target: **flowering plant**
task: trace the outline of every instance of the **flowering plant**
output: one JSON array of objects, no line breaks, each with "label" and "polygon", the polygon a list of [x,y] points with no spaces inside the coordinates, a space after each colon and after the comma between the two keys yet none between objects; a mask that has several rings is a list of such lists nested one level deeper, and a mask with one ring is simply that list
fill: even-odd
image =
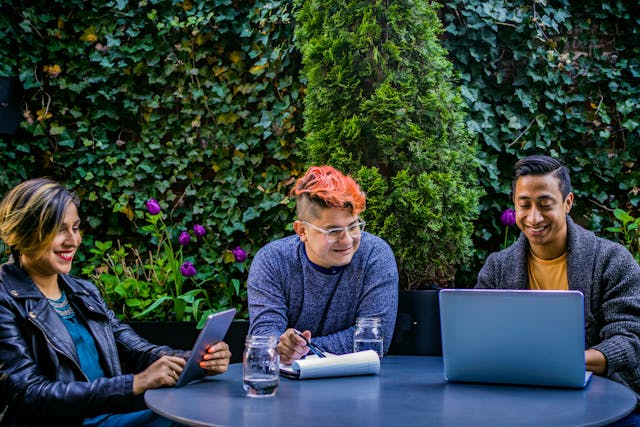
[{"label": "flowering plant", "polygon": [[516,224],[515,212],[512,208],[507,208],[501,213],[500,220],[505,227],[505,232],[504,241],[502,247],[503,250],[512,243],[508,240],[509,233],[509,229]]},{"label": "flowering plant", "polygon": [[201,224],[195,223],[190,231],[176,226],[170,227],[165,223],[160,205],[154,198],[146,201],[145,225],[139,229],[144,235],[149,236],[147,256],[143,257],[139,249],[128,243],[114,250],[112,242],[95,242],[92,261],[97,265],[91,265],[82,271],[93,279],[102,291],[107,303],[122,320],[154,319],[184,321],[195,320],[201,325],[209,313],[232,307],[242,313],[246,294],[238,278],[229,278],[229,265],[233,263],[232,273],[245,274],[247,254],[239,245],[217,257],[210,255],[215,249],[207,238],[207,229]]}]

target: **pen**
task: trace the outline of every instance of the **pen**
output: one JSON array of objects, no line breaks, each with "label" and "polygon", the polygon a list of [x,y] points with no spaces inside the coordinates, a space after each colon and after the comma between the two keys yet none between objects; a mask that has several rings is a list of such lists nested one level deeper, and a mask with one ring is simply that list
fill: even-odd
[{"label": "pen", "polygon": [[314,344],[307,339],[301,332],[296,329],[294,329],[294,333],[305,340],[306,344],[314,354],[321,358],[322,358],[326,357],[324,353]]}]

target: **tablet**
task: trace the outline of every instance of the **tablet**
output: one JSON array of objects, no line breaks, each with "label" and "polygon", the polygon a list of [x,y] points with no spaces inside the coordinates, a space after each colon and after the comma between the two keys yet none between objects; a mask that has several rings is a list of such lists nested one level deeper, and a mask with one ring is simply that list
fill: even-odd
[{"label": "tablet", "polygon": [[223,340],[232,321],[236,312],[235,307],[227,310],[211,314],[208,316],[205,324],[201,330],[185,366],[176,383],[176,387],[182,386],[197,380],[202,379],[207,372],[199,366],[199,364],[208,347],[218,342]]}]

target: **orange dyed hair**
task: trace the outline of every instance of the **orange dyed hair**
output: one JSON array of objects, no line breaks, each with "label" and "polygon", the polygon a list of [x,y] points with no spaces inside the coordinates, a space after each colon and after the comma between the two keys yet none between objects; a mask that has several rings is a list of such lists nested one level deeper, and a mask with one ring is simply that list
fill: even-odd
[{"label": "orange dyed hair", "polygon": [[313,166],[308,169],[304,176],[298,179],[290,194],[296,197],[298,204],[298,216],[301,216],[302,205],[306,205],[305,200],[324,208],[350,208],[355,216],[365,210],[366,202],[366,197],[356,182],[349,176],[344,174],[330,166],[325,165],[323,166]]}]

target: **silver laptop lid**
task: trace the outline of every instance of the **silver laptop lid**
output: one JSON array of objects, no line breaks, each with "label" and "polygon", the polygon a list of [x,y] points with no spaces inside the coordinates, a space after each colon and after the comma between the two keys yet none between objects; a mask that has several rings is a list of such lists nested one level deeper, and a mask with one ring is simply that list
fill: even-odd
[{"label": "silver laptop lid", "polygon": [[455,381],[577,387],[582,387],[586,384],[584,350],[584,318],[583,295],[577,291],[482,290],[477,289],[443,289],[439,295],[444,372],[446,381]]}]

